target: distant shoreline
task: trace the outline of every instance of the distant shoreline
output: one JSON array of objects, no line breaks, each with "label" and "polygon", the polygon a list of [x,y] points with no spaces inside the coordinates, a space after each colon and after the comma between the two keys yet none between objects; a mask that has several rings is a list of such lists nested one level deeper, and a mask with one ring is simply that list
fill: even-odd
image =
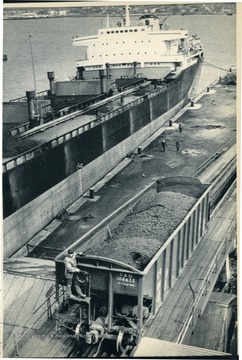
[{"label": "distant shoreline", "polygon": [[[28,17],[24,17],[18,16],[20,17],[15,17],[3,18],[3,20],[31,20],[48,19],[59,18],[64,19],[62,18],[85,17],[101,17],[106,18],[107,15],[99,14],[91,14],[89,15],[83,14],[81,15],[75,15],[55,16],[46,16]],[[236,14],[216,13],[195,13],[193,14],[155,14],[159,17],[160,16],[188,16],[205,15],[203,16],[210,15],[228,15],[232,16]],[[137,17],[142,15],[144,14],[134,14],[130,16],[133,17]],[[118,15],[113,15],[109,17],[119,17],[120,15],[116,14]]]}]

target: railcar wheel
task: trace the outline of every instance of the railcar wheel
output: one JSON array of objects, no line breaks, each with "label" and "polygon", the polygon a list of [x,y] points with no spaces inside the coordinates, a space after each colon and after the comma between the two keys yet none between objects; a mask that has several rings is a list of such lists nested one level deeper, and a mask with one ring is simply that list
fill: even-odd
[{"label": "railcar wheel", "polygon": [[86,331],[86,329],[85,324],[81,323],[78,323],[75,329],[75,339],[79,344],[80,339],[83,338],[84,338]]},{"label": "railcar wheel", "polygon": [[118,353],[122,353],[124,351],[124,347],[123,349],[122,344],[124,336],[124,332],[123,331],[119,331],[116,342],[116,350]]}]

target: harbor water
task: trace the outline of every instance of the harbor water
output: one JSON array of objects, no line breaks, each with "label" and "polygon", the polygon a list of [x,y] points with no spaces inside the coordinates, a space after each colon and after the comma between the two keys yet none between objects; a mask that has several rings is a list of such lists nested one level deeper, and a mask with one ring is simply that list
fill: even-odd
[{"label": "harbor water", "polygon": [[[105,27],[106,23],[106,17],[67,17],[63,18],[16,20],[7,20],[3,21],[3,53],[8,55],[8,61],[3,62],[3,101],[7,101],[19,97],[24,96],[26,91],[33,90],[42,91],[49,88],[47,76],[47,71],[54,71],[57,80],[67,80],[75,77],[75,61],[81,58],[81,49],[77,47],[72,46],[71,41],[72,37],[77,35],[82,36],[95,35],[99,27]],[[194,15],[180,16],[170,16],[167,21],[171,29],[179,28],[188,29],[189,35],[196,34],[201,38],[204,45],[204,61],[215,66],[209,66],[204,64],[197,90],[199,92],[208,86],[212,81],[225,74],[225,70],[229,70],[232,66],[236,64],[236,16],[216,15]],[[119,18],[111,18],[109,26],[117,24]]]}]

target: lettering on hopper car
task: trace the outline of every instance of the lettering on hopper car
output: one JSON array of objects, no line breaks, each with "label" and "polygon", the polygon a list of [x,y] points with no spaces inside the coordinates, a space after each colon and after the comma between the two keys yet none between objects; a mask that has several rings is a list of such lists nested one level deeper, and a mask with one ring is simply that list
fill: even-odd
[{"label": "lettering on hopper car", "polygon": [[126,286],[135,287],[137,283],[137,282],[133,275],[132,274],[122,273],[124,272],[120,273],[116,276],[117,283],[118,285],[122,285]]}]

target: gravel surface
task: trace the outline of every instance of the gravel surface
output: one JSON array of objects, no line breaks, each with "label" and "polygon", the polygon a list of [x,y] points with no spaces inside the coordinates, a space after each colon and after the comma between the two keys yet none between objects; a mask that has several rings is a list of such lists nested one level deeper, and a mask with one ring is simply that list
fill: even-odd
[{"label": "gravel surface", "polygon": [[142,271],[157,251],[165,242],[169,236],[175,229],[183,219],[196,200],[194,197],[187,196],[180,193],[168,192],[155,193],[154,191],[150,191],[146,196],[141,199],[133,209],[133,213],[127,216],[112,233],[112,237],[86,251],[87,254],[98,255],[118,260],[126,263]]}]

